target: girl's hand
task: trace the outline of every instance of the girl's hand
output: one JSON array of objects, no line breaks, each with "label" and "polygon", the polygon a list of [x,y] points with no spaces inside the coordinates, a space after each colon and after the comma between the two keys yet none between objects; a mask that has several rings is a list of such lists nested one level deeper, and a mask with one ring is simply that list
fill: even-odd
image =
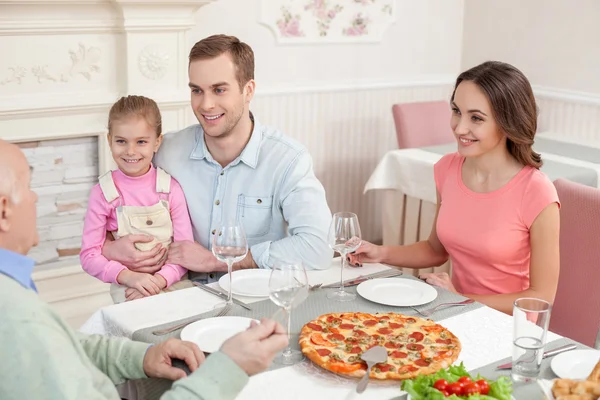
[{"label": "girl's hand", "polygon": [[419,275],[419,278],[423,280],[432,285],[440,287],[448,290],[454,293],[460,294],[455,288],[452,283],[451,279],[447,273],[424,273]]},{"label": "girl's hand", "polygon": [[142,294],[136,289],[131,288],[127,288],[125,292],[125,295],[126,301],[130,301],[141,298],[142,298],[146,297]]},{"label": "girl's hand", "polygon": [[150,274],[134,272],[126,269],[121,271],[117,277],[117,282],[130,288],[138,290],[144,297],[158,294],[161,290],[160,288],[161,282],[154,276]]},{"label": "girl's hand", "polygon": [[351,266],[360,267],[364,262],[371,263],[381,263],[383,256],[383,247],[371,243],[366,241],[362,241],[360,247],[352,253],[348,253],[348,261]]}]

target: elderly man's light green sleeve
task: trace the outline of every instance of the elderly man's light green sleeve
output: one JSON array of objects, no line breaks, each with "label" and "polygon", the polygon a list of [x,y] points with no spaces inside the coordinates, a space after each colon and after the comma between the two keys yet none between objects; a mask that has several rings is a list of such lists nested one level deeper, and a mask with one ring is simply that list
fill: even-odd
[{"label": "elderly man's light green sleeve", "polygon": [[217,352],[210,355],[200,367],[200,368],[186,378],[174,382],[170,391],[166,392],[161,398],[161,400],[210,400],[214,399],[225,400],[234,400],[248,382],[249,378],[247,374],[230,358],[222,352]]}]

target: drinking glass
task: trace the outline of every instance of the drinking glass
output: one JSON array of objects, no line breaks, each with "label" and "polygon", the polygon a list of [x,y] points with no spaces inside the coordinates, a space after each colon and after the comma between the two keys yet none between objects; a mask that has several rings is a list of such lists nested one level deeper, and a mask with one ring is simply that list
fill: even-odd
[{"label": "drinking glass", "polygon": [[216,304],[215,309],[222,308],[227,306],[231,307],[233,305],[232,290],[232,268],[233,264],[242,260],[246,257],[248,250],[248,246],[243,227],[239,222],[230,221],[222,223],[217,227],[213,236],[212,249],[213,254],[218,260],[226,263],[228,267],[229,284],[228,297],[227,302]]},{"label": "drinking glass", "polygon": [[329,231],[328,240],[330,247],[341,254],[340,288],[336,291],[328,293],[327,298],[339,301],[350,301],[356,299],[356,294],[345,291],[343,283],[343,272],[346,265],[346,260],[347,254],[356,250],[361,245],[361,233],[357,215],[349,212],[339,212],[334,214],[332,220]]},{"label": "drinking glass", "polygon": [[[287,315],[287,324],[288,340],[291,344],[291,310],[298,305],[296,300],[305,298],[303,291],[308,291],[308,282],[306,272],[302,264],[298,262],[291,262],[281,261],[274,263],[269,280],[269,285],[270,299],[277,305],[283,308]],[[297,350],[292,349],[289,343],[288,347],[279,355],[274,360],[275,363],[287,365],[292,365],[303,360],[304,356],[302,352]]]},{"label": "drinking glass", "polygon": [[543,348],[545,344],[550,319],[551,305],[547,302],[543,300],[534,298],[519,298],[514,302],[513,313],[513,348],[512,363],[513,363],[511,376],[514,382],[527,382],[536,380],[539,374],[543,353]]}]

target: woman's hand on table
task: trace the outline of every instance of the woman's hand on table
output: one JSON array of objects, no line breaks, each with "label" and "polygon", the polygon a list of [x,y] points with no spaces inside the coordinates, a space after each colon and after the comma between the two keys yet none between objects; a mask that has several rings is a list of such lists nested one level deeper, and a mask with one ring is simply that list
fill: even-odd
[{"label": "woman's hand on table", "polygon": [[161,378],[175,380],[187,377],[186,372],[182,369],[172,366],[172,359],[179,359],[184,361],[187,365],[191,372],[195,371],[205,359],[204,354],[196,344],[191,342],[182,341],[178,339],[171,338],[161,343],[151,346],[147,351],[144,357],[143,364],[144,371],[149,378]]},{"label": "woman's hand on table", "polygon": [[375,245],[367,241],[362,241],[362,242],[359,248],[353,252],[348,254],[348,261],[351,266],[360,267],[364,263],[378,263],[382,262],[384,250],[382,246]]},{"label": "woman's hand on table", "polygon": [[448,274],[444,272],[445,273],[424,273],[419,275],[419,278],[425,281],[429,284],[446,289],[454,293],[460,294],[454,287],[450,278]]}]

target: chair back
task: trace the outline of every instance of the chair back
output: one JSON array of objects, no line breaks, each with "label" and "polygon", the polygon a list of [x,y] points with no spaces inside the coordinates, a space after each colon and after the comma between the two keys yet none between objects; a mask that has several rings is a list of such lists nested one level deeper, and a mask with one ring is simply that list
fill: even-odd
[{"label": "chair back", "polygon": [[600,325],[600,189],[595,188],[576,183],[563,179],[558,179],[554,182],[561,203],[560,218],[560,275],[557,292],[553,307],[550,323],[550,329],[554,332],[580,342],[590,347],[594,346]]},{"label": "chair back", "polygon": [[432,102],[400,103],[393,105],[392,109],[396,130],[398,144],[399,148],[412,148],[444,144],[453,142],[455,140],[450,126],[451,112],[449,103],[445,101],[434,101]]}]

